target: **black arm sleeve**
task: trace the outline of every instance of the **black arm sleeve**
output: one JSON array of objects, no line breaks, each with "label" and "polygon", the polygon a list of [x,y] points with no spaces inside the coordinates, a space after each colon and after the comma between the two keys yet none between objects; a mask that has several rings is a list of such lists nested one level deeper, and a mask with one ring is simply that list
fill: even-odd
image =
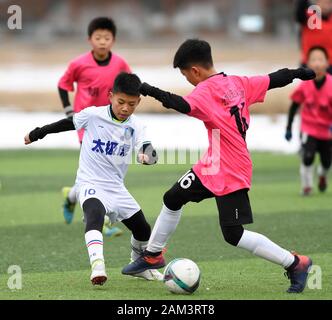
[{"label": "black arm sleeve", "polygon": [[269,73],[270,80],[270,84],[268,90],[276,88],[280,88],[288,85],[288,84],[292,83],[294,79],[309,80],[313,80],[316,76],[315,72],[313,70],[306,68],[299,68],[294,70],[285,68],[270,74]]},{"label": "black arm sleeve", "polygon": [[173,109],[181,113],[188,114],[191,110],[190,105],[180,96],[161,90],[146,83],[143,83],[140,89],[140,93],[145,96],[150,96],[161,102],[164,107]]},{"label": "black arm sleeve", "polygon": [[70,103],[68,91],[65,90],[59,87],[58,88],[59,94],[63,107],[64,108],[70,105]]},{"label": "black arm sleeve", "polygon": [[291,130],[292,129],[292,125],[294,120],[294,118],[300,106],[300,104],[293,102],[289,110],[288,116],[287,129],[287,130]]},{"label": "black arm sleeve", "polygon": [[38,141],[36,140],[43,139],[47,134],[54,133],[62,132],[66,131],[75,130],[75,126],[74,126],[72,118],[67,118],[44,126],[40,128],[40,127],[35,128],[34,130],[29,133],[29,137],[31,142]]},{"label": "black arm sleeve", "polygon": [[307,11],[311,4],[312,3],[308,0],[297,0],[296,2],[295,17],[297,22],[302,24],[306,24],[307,22]]}]

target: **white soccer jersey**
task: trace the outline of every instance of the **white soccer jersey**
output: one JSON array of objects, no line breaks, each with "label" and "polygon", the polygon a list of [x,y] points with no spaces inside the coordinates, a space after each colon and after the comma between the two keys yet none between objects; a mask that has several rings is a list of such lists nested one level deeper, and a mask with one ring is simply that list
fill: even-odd
[{"label": "white soccer jersey", "polygon": [[101,187],[105,190],[113,189],[115,185],[122,184],[129,165],[131,163],[133,150],[138,150],[145,142],[149,142],[145,136],[145,126],[133,115],[128,118],[125,122],[117,122],[113,120],[111,115],[110,106],[102,107],[89,107],[74,115],[73,120],[76,130],[83,128],[85,129],[80,155],[79,166],[77,173],[76,183],[80,185],[85,184],[93,184]]}]

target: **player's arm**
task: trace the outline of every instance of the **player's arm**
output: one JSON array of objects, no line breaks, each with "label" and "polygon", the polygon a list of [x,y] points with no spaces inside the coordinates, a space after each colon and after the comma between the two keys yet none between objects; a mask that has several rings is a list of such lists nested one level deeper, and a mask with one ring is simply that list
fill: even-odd
[{"label": "player's arm", "polygon": [[144,83],[143,83],[140,88],[140,93],[144,96],[150,96],[161,102],[164,107],[167,108],[173,109],[181,113],[185,114],[190,113],[191,109],[189,104],[185,99],[178,95],[174,94],[171,93],[149,85],[150,84]]},{"label": "player's arm", "polygon": [[64,109],[64,113],[65,113],[67,117],[71,117],[74,115],[74,111],[69,99],[69,95],[68,91],[60,87],[58,87],[58,90],[61,101]]},{"label": "player's arm", "polygon": [[48,134],[62,132],[68,131],[75,130],[75,127],[72,118],[66,118],[59,121],[46,125],[42,127],[38,127],[33,130],[24,137],[25,143],[27,145],[40,139],[42,139]]},{"label": "player's arm", "polygon": [[297,0],[296,2],[295,13],[295,17],[297,22],[302,24],[306,24],[308,19],[307,13],[309,6],[310,8],[311,2],[308,0]]},{"label": "player's arm", "polygon": [[292,139],[292,125],[296,114],[300,106],[300,104],[293,102],[289,110],[288,116],[288,120],[286,130],[285,138],[288,142],[289,141]]},{"label": "player's arm", "polygon": [[137,156],[137,161],[142,164],[145,165],[152,165],[157,163],[158,159],[158,155],[156,151],[150,142],[146,143],[145,142],[139,150]]},{"label": "player's arm", "polygon": [[307,80],[311,80],[316,78],[316,75],[314,71],[308,68],[306,68],[300,67],[302,68],[294,69],[289,69],[285,68],[270,74],[269,73],[270,81],[270,82],[268,90],[272,89],[279,88],[286,86],[291,83],[296,79]]}]

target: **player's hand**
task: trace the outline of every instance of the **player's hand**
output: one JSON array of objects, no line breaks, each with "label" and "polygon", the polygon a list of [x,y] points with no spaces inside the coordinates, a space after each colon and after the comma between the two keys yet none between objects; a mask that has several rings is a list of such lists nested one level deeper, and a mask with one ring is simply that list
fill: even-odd
[{"label": "player's hand", "polygon": [[74,113],[73,107],[70,105],[68,107],[67,105],[64,109],[65,114],[67,118],[69,118],[73,117]]},{"label": "player's hand", "polygon": [[291,141],[292,139],[292,131],[289,129],[287,129],[285,134],[285,138],[287,141]]},{"label": "player's hand", "polygon": [[151,87],[148,83],[144,82],[145,83],[142,83],[139,89],[139,91],[143,96],[147,96],[149,94],[150,88]]},{"label": "player's hand", "polygon": [[312,70],[313,69],[307,68],[302,67],[297,70],[298,72],[298,78],[302,80],[312,80],[316,78],[316,73]]},{"label": "player's hand", "polygon": [[149,156],[146,154],[138,154],[138,158],[137,159],[139,163],[144,164],[148,164],[149,162]]},{"label": "player's hand", "polygon": [[26,135],[24,138],[25,145],[31,144],[32,143],[30,139],[29,133],[27,134]]}]

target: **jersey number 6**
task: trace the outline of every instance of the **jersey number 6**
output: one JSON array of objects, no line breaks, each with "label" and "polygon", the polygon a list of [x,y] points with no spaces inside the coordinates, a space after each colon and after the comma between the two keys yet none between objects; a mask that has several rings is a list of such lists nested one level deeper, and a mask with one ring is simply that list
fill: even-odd
[{"label": "jersey number 6", "polygon": [[191,185],[192,183],[195,179],[196,178],[194,173],[190,171],[187,171],[178,181],[178,182],[183,189],[188,189]]}]

